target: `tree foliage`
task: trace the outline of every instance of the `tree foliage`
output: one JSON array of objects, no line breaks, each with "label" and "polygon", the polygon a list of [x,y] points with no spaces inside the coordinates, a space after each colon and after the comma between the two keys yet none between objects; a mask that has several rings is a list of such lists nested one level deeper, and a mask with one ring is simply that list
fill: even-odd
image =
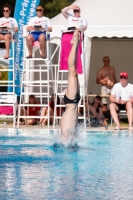
[{"label": "tree foliage", "polygon": [[61,12],[61,9],[65,7],[70,5],[73,1],[74,0],[69,1],[71,0],[50,0],[52,1],[48,0],[47,1],[45,0],[41,0],[40,4],[41,2],[41,4],[45,9],[45,15],[50,18],[54,17],[55,16]]},{"label": "tree foliage", "polygon": [[[50,18],[54,17],[55,16],[61,12],[61,9],[69,5],[75,1],[73,0],[40,0],[40,5],[42,5],[45,9],[45,13],[43,14]],[[4,0],[4,2],[0,4],[0,17],[4,16],[3,15],[3,7],[5,4],[9,4],[12,8],[13,10],[11,14],[12,17],[14,12],[16,0]],[[20,0],[19,0],[20,2],[22,1]]]}]

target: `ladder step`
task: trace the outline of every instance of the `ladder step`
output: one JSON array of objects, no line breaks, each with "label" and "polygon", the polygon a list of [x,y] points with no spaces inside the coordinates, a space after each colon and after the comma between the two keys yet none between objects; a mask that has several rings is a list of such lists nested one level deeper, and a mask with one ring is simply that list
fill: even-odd
[{"label": "ladder step", "polygon": [[41,61],[39,60],[44,61],[46,61],[44,62],[48,61],[47,57],[46,59],[40,58],[29,58],[31,59],[24,58],[25,61],[38,61],[36,60]]},{"label": "ladder step", "polygon": [[[49,95],[47,94],[49,93],[37,93],[31,92],[30,94],[36,95],[40,95],[40,97],[45,97]],[[27,95],[27,92],[22,92],[21,95]],[[49,98],[50,97],[48,97],[48,98]]]},{"label": "ladder step", "polygon": [[19,115],[19,118],[34,118],[38,119],[42,118],[46,117],[44,118],[49,118],[49,116],[29,116],[23,115]]},{"label": "ladder step", "polygon": [[[32,72],[30,71],[35,72],[39,72],[37,73],[42,72],[48,72],[48,69],[40,69],[42,70],[38,69],[34,70],[36,69],[24,69],[23,72],[29,72],[27,71]],[[1,70],[0,69],[0,71],[1,71]]]},{"label": "ladder step", "polygon": [[[39,85],[29,84],[31,85],[23,85],[26,87],[30,87],[32,86],[37,87],[41,87],[39,86],[44,87],[48,87],[48,85],[41,85],[43,84]],[[49,85],[49,87],[53,87],[51,86]]]},{"label": "ladder step", "polygon": [[13,58],[7,58],[9,59],[1,58],[0,59],[1,60],[13,60]]}]

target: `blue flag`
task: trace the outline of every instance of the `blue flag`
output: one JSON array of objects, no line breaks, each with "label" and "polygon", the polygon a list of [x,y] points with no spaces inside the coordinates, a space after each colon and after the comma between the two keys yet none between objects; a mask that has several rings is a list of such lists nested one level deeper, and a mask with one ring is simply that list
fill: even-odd
[{"label": "blue flag", "polygon": [[[29,22],[30,18],[34,17],[36,14],[36,7],[39,5],[40,1],[41,0],[16,0],[16,4],[15,8],[14,17],[17,21],[18,23],[18,29],[19,29],[17,37],[17,43],[15,46],[15,85],[17,85],[15,88],[15,92],[19,97],[20,95],[20,81],[22,77],[23,69],[23,25],[25,25]],[[12,72],[9,71],[8,76],[8,80],[12,80]],[[10,92],[12,91],[12,87],[10,86],[8,86],[8,92]],[[10,61],[9,69],[13,68],[12,67],[12,61]],[[11,54],[12,56],[12,51]]]}]

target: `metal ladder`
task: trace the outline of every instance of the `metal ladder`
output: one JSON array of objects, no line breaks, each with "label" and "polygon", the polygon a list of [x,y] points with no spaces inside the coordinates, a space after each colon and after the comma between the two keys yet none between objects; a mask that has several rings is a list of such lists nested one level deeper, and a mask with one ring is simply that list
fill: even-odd
[{"label": "metal ladder", "polygon": [[[14,74],[15,66],[15,43],[16,41],[14,36],[12,32],[12,38],[10,42],[10,52],[11,50],[12,52],[12,57],[11,57],[5,60],[9,61],[8,62],[6,66],[4,64],[2,68],[1,66],[0,72],[8,72],[12,73],[12,80],[0,80],[0,86],[5,87],[12,87],[12,91],[10,92],[0,92],[0,106],[12,106],[13,108],[13,115],[1,115],[0,113],[0,118],[8,118],[13,119],[13,128],[15,128],[16,114],[17,101],[17,97],[15,93],[15,72]],[[0,61],[4,61],[5,59],[1,57],[0,56]],[[0,43],[5,43],[5,41],[0,41]],[[11,52],[10,53],[11,56]]]},{"label": "metal ladder", "polygon": [[[47,55],[47,59],[37,58],[35,57],[30,59],[26,59],[26,51],[24,51],[24,66],[21,83],[21,91],[19,108],[18,113],[18,120],[17,127],[19,127],[19,124],[20,118],[23,118],[27,120],[29,118],[34,118],[38,119],[42,118],[46,118],[48,119],[48,123],[47,124],[49,129],[50,121],[50,116],[32,116],[20,115],[20,110],[24,108],[25,107],[35,106],[36,107],[47,107],[48,109],[48,113],[50,113],[49,103],[50,91],[51,93],[50,88],[53,92],[54,91],[53,70],[52,72],[51,64],[52,60],[51,62],[50,44],[50,40],[49,38],[46,42]],[[34,95],[41,100],[39,104],[33,104],[25,103],[25,102],[27,98],[30,94]],[[26,49],[26,42],[24,37],[24,49]],[[35,80],[34,75],[37,77],[37,80]],[[36,62],[40,62],[40,64],[36,64]],[[44,103],[44,100],[48,101],[46,102],[48,103]],[[51,70],[51,75],[50,73]]]}]

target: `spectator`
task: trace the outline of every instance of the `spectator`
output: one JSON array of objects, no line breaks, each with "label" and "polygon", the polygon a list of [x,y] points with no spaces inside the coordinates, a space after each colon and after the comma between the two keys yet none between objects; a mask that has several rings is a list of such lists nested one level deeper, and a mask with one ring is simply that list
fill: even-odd
[{"label": "spectator", "polygon": [[[95,100],[91,103],[87,101],[87,97],[85,97],[85,100],[82,100],[82,105],[85,101],[86,116],[87,118],[88,116],[88,111],[90,112],[90,116],[93,121],[93,125],[94,123],[94,119],[92,118],[95,118],[95,121],[96,125],[100,125],[105,126],[106,120],[105,118],[104,120],[103,113],[101,103],[101,98],[98,94],[94,99]],[[79,111],[81,112],[79,113],[83,115],[83,112],[82,113],[81,111],[83,111],[83,109],[84,108],[79,108],[82,109]]]},{"label": "spectator", "polygon": [[7,4],[5,4],[3,8],[3,15],[5,15],[1,18],[0,19],[0,41],[3,40],[5,41],[6,53],[4,57],[4,59],[8,59],[10,57],[9,54],[10,45],[11,35],[11,31],[10,31],[11,29],[16,32],[18,31],[18,24],[16,20],[17,19],[15,19],[11,17],[10,16],[11,10],[11,6]]},{"label": "spectator", "polygon": [[[34,116],[39,116],[40,107],[38,106],[26,106],[24,110],[21,110],[21,114],[19,115]],[[30,95],[29,98],[29,104],[38,104],[38,102],[36,100],[35,95]],[[35,118],[30,118],[32,119],[28,118],[27,121],[27,125],[33,125],[37,124],[37,119]],[[24,125],[25,123],[24,119],[23,121],[22,119],[20,122],[20,125]]]},{"label": "spectator", "polygon": [[46,32],[48,28],[48,31],[52,31],[52,26],[51,28],[49,18],[43,16],[44,8],[42,6],[38,6],[36,9],[36,15],[38,15],[30,19],[29,23],[28,24],[27,30],[31,32],[30,33],[27,37],[26,39],[27,41],[27,46],[29,51],[29,55],[26,57],[27,59],[32,58],[32,43],[35,41],[39,41],[40,43],[41,56],[44,60],[46,58],[45,55],[46,38]]},{"label": "spectator", "polygon": [[[50,124],[54,123],[53,122],[54,111],[55,105],[55,99],[54,94],[52,94],[51,99],[51,101],[49,103],[49,114],[48,111],[48,107],[43,107],[42,111],[41,112],[41,116],[50,116]],[[45,126],[47,124],[48,118],[41,118],[38,124],[38,125]],[[60,116],[60,107],[57,107],[56,112],[57,116]],[[60,105],[60,100],[57,94],[57,105]]]},{"label": "spectator", "polygon": [[[80,16],[80,9],[79,7],[75,5],[71,5],[71,6],[66,7],[61,11],[65,18],[67,19],[68,23],[68,28],[69,30],[73,30],[77,29],[78,31],[85,30],[86,30],[87,26],[87,23],[85,19]],[[69,31],[65,32],[63,32],[62,36],[61,45],[60,62],[60,70],[68,70],[68,64],[67,62],[71,48],[70,40],[71,41],[73,37],[73,32]],[[79,35],[80,39],[77,51],[76,66],[75,65],[78,74],[82,74],[83,70],[81,57],[82,51],[82,43],[83,37]],[[73,9],[74,15],[72,15],[67,12],[69,9]]]},{"label": "spectator", "polygon": [[[96,81],[97,84],[101,84],[101,94],[104,95],[109,95],[111,92],[111,90],[114,84],[118,82],[117,81],[115,75],[115,71],[114,67],[110,66],[110,58],[107,56],[106,55],[103,59],[104,66],[98,70],[97,74]],[[103,108],[103,112],[106,112],[107,110],[107,100],[106,98],[102,98]]]},{"label": "spectator", "polygon": [[[83,18],[80,16],[81,11],[79,7],[75,5],[71,5],[71,6],[66,7],[61,10],[61,11],[63,15],[68,21],[68,29],[71,30],[69,29],[73,30],[78,29],[76,30],[81,31],[81,29],[86,30],[87,26],[87,21]],[[73,9],[73,11],[74,15],[72,15],[66,11],[71,10],[69,9]]]},{"label": "spectator", "polygon": [[117,113],[118,112],[121,110],[125,110],[127,111],[127,115],[129,124],[129,130],[133,130],[132,126],[132,122],[133,116],[132,118],[133,110],[132,112],[133,95],[133,85],[129,83],[128,82],[128,74],[125,72],[121,72],[120,75],[120,83],[115,84],[111,92],[110,101],[111,101],[110,108],[111,115],[114,120],[114,121],[116,125],[115,130],[119,130],[121,129],[120,124]]}]

